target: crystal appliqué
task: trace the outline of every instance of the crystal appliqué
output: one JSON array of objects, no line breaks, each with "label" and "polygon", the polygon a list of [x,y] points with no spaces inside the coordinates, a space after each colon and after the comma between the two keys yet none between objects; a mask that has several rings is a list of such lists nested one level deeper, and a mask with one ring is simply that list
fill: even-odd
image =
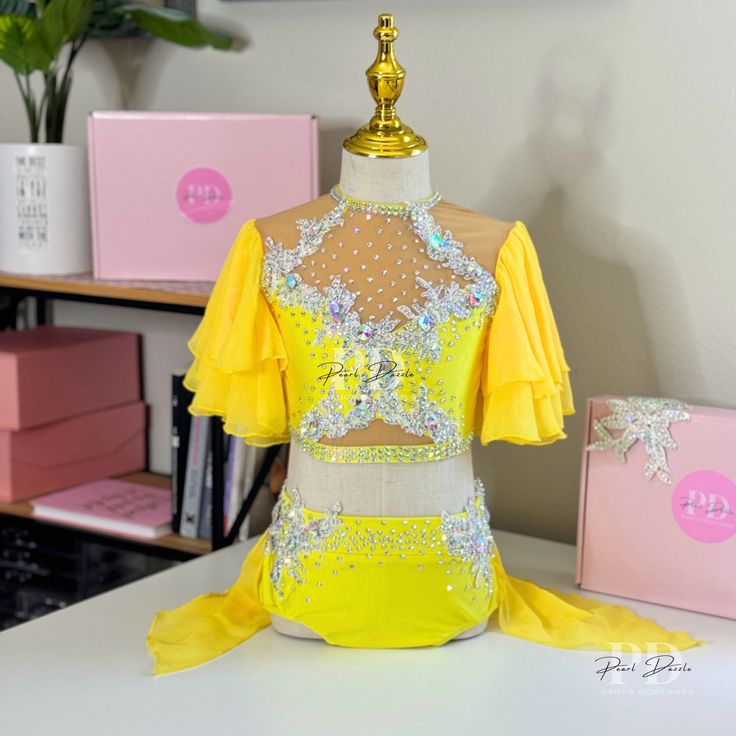
[{"label": "crystal appliqu\u00e9", "polygon": [[340,274],[330,275],[331,284],[323,292],[313,285],[304,283],[296,270],[304,258],[316,252],[331,229],[344,223],[342,215],[352,202],[333,187],[331,195],[338,202],[337,206],[320,218],[298,219],[300,236],[294,249],[286,249],[269,236],[265,238],[266,251],[264,255],[261,283],[266,293],[288,306],[299,305],[325,324],[314,340],[315,347],[336,334],[340,337],[347,357],[366,347],[390,350],[410,349],[438,361],[440,352],[437,327],[446,322],[454,315],[463,318],[477,310],[482,318],[493,313],[497,301],[498,287],[493,276],[472,257],[464,253],[462,243],[454,239],[449,231],[443,232],[429,211],[440,197],[421,202],[407,202],[400,216],[411,221],[416,234],[427,244],[426,254],[469,282],[462,288],[455,282],[435,286],[419,276],[414,277],[423,289],[426,302],[422,305],[415,301],[412,306],[400,305],[396,307],[408,320],[403,324],[387,316],[378,321],[363,322],[352,307],[357,295],[341,283]]},{"label": "crystal appliqu\u00e9", "polygon": [[[474,480],[474,494],[466,500],[463,511],[458,513],[441,512],[439,525],[432,524],[431,517],[359,517],[339,518],[343,506],[338,500],[331,509],[324,512],[316,512],[306,508],[298,490],[282,487],[279,498],[272,512],[272,522],[268,529],[264,554],[273,556],[270,580],[278,595],[284,597],[284,577],[287,573],[298,585],[307,582],[306,556],[313,552],[335,552],[359,555],[369,559],[377,552],[379,566],[384,556],[394,554],[403,559],[408,555],[433,557],[444,552],[470,564],[470,574],[476,589],[483,586],[488,596],[492,594],[493,575],[490,563],[494,553],[494,543],[489,524],[490,516],[485,504],[485,494],[482,482],[477,476]],[[413,558],[408,564],[417,564]]]},{"label": "crystal appliqu\u00e9", "polygon": [[388,424],[397,425],[409,433],[419,436],[429,436],[436,443],[459,443],[460,438],[458,425],[439,405],[428,398],[427,387],[423,384],[418,387],[418,394],[410,406],[402,402],[393,386],[389,384],[384,390],[370,388],[363,382],[352,407],[347,410],[337,396],[334,383],[330,385],[326,398],[302,416],[298,428],[301,436],[315,441],[326,435],[331,438],[343,436],[353,429],[366,427],[378,417]]},{"label": "crystal appliqu\u00e9", "polygon": [[286,572],[298,583],[303,584],[306,570],[298,555],[319,548],[342,522],[338,515],[343,508],[339,501],[321,517],[306,521],[304,517],[304,504],[298,490],[294,488],[290,491],[284,486],[272,511],[272,522],[268,529],[264,554],[275,553],[270,576],[273,586],[279,595],[283,597],[283,577]]},{"label": "crystal appliqu\u00e9", "polygon": [[442,512],[442,523],[443,539],[450,554],[460,556],[465,563],[469,561],[476,588],[482,585],[488,596],[492,594],[493,574],[490,562],[494,554],[494,542],[490,527],[490,515],[486,505],[484,486],[479,478],[474,478],[475,493],[473,497],[466,502],[464,509],[466,516],[453,515],[445,511]]},{"label": "crystal appliqu\u00e9", "polygon": [[[621,462],[626,462],[626,453],[637,440],[641,440],[649,458],[644,469],[645,475],[650,481],[654,475],[667,484],[672,484],[671,472],[667,462],[666,449],[676,449],[677,445],[669,430],[669,423],[677,421],[690,421],[690,415],[686,410],[688,404],[674,399],[651,397],[631,396],[625,399],[608,399],[606,403],[613,413],[607,416],[593,421],[593,426],[600,439],[587,445],[586,450],[597,450],[602,451],[613,449]],[[611,435],[608,429],[624,429],[623,435],[617,438]]]},{"label": "crystal appliqu\u00e9", "polygon": [[[395,308],[407,318],[405,322],[386,316],[378,321],[363,322],[353,307],[357,294],[342,283],[340,274],[333,274],[324,292],[304,282],[296,270],[304,258],[316,252],[331,229],[344,223],[342,215],[347,208],[379,212],[368,203],[348,199],[335,186],[330,194],[339,204],[320,218],[297,220],[300,236],[294,249],[288,250],[267,236],[261,282],[265,292],[285,306],[300,306],[322,325],[311,344],[317,346],[339,338],[343,361],[358,357],[368,364],[389,360],[394,353],[412,353],[416,359],[440,360],[442,349],[438,328],[453,317],[463,319],[476,312],[483,320],[495,310],[498,288],[493,276],[463,251],[462,243],[454,239],[448,230],[443,233],[429,211],[440,199],[439,195],[420,202],[391,205],[391,212],[411,221],[416,234],[427,244],[426,253],[431,259],[439,261],[469,282],[464,288],[456,282],[435,285],[416,274],[416,281],[423,288],[424,304],[400,305]],[[431,437],[435,442],[458,444],[459,425],[427,398],[426,389],[421,386],[415,407],[406,407],[397,395],[398,380],[370,385],[362,384],[347,411],[331,388],[325,400],[302,417],[299,427],[301,436],[316,440],[325,435],[331,438],[342,436],[352,429],[364,428],[376,418],[398,425],[414,435]]]}]

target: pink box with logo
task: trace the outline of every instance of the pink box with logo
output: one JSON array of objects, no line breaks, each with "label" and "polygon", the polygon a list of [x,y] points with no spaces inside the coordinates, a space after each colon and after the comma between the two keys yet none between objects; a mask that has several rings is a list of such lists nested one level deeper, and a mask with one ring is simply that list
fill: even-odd
[{"label": "pink box with logo", "polygon": [[14,430],[0,429],[0,501],[12,502],[80,483],[110,476],[144,469],[146,465],[146,405],[141,401],[135,401],[82,414],[28,429]]},{"label": "pink box with logo", "polygon": [[604,395],[586,399],[577,542],[577,583],[581,588],[736,619],[736,587],[733,572],[736,562],[736,409],[685,404],[674,399]]},{"label": "pink box with logo", "polygon": [[250,218],[261,217],[292,207],[318,196],[318,122],[314,115],[97,111],[89,114],[88,129],[94,275],[101,279],[133,279],[214,281],[242,224]]},{"label": "pink box with logo", "polygon": [[14,430],[32,427],[109,406],[140,399],[139,335],[132,332],[46,325],[30,329],[0,332],[0,428]]}]

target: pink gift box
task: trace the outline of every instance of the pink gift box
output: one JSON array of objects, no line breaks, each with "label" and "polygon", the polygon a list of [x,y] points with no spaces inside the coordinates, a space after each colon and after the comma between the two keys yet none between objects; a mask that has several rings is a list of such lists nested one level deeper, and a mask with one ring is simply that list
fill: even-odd
[{"label": "pink gift box", "polygon": [[17,431],[0,429],[0,501],[11,502],[103,477],[142,470],[146,464],[146,406],[142,401],[137,401],[80,415],[32,428]]},{"label": "pink gift box", "polygon": [[[681,404],[659,398],[638,409],[630,397],[604,395],[587,399],[581,477],[577,555],[577,584],[584,589],[736,619],[736,589],[733,572],[736,562],[736,409]],[[626,437],[635,437],[635,441],[627,448]],[[603,449],[585,449],[593,442]],[[652,436],[652,444],[642,440]],[[627,403],[608,404],[610,400]],[[618,458],[617,446],[624,461]]]},{"label": "pink gift box", "polygon": [[311,115],[223,113],[125,112],[92,112],[88,120],[88,134],[92,212],[94,276],[101,279],[136,279],[214,281],[241,226],[249,219],[266,216],[295,206],[318,196],[317,119]]},{"label": "pink gift box", "polygon": [[46,325],[21,331],[7,331],[0,333],[0,429],[24,429],[102,408],[138,400],[140,395],[139,335],[129,332]]}]

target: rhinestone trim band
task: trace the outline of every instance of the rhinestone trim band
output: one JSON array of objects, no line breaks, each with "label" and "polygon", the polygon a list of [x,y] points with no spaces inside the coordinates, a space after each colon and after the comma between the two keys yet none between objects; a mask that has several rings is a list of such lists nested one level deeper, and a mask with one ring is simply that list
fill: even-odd
[{"label": "rhinestone trim band", "polygon": [[336,463],[374,463],[397,462],[421,462],[441,460],[466,452],[471,446],[473,437],[472,433],[462,438],[435,443],[416,445],[361,445],[339,446],[328,445],[298,434],[297,430],[290,428],[292,441],[296,442],[305,453],[318,460]]},{"label": "rhinestone trim band", "polygon": [[427,209],[434,207],[441,199],[441,195],[436,191],[427,197],[411,202],[384,203],[358,199],[348,196],[340,189],[339,185],[334,185],[329,194],[341,205],[351,210],[375,214],[388,215],[408,215],[412,206],[418,206]]}]

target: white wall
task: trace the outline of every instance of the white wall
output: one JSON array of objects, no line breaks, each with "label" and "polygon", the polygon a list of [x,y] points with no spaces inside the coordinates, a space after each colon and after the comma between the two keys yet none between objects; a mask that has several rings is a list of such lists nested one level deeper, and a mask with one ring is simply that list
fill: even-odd
[{"label": "white wall", "polygon": [[[81,56],[71,103],[67,141],[82,142],[87,111],[115,107],[203,111],[314,112],[321,118],[323,191],[337,178],[341,140],[368,119],[372,108],[363,73],[376,54],[372,30],[379,12],[394,12],[400,32],[396,55],[409,72],[399,112],[430,144],[434,186],[449,199],[502,219],[523,219],[535,241],[572,373],[577,414],[568,418],[569,439],[540,449],[497,443],[475,450],[476,470],[487,482],[494,526],[569,541],[574,541],[584,398],[601,393],[665,395],[703,403],[736,406],[733,282],[736,271],[733,224],[736,165],[734,70],[731,50],[736,7],[724,2],[604,0],[465,0],[461,2],[277,1],[227,2],[203,0],[201,16],[245,37],[247,44],[240,54],[181,49],[146,40],[90,43]],[[197,318],[56,303],[58,323],[113,324],[145,332],[147,353],[147,399],[153,404],[152,461],[155,469],[166,470],[167,371],[187,360],[185,342]],[[24,140],[26,126],[12,77],[4,68],[0,72],[0,141]]]}]

